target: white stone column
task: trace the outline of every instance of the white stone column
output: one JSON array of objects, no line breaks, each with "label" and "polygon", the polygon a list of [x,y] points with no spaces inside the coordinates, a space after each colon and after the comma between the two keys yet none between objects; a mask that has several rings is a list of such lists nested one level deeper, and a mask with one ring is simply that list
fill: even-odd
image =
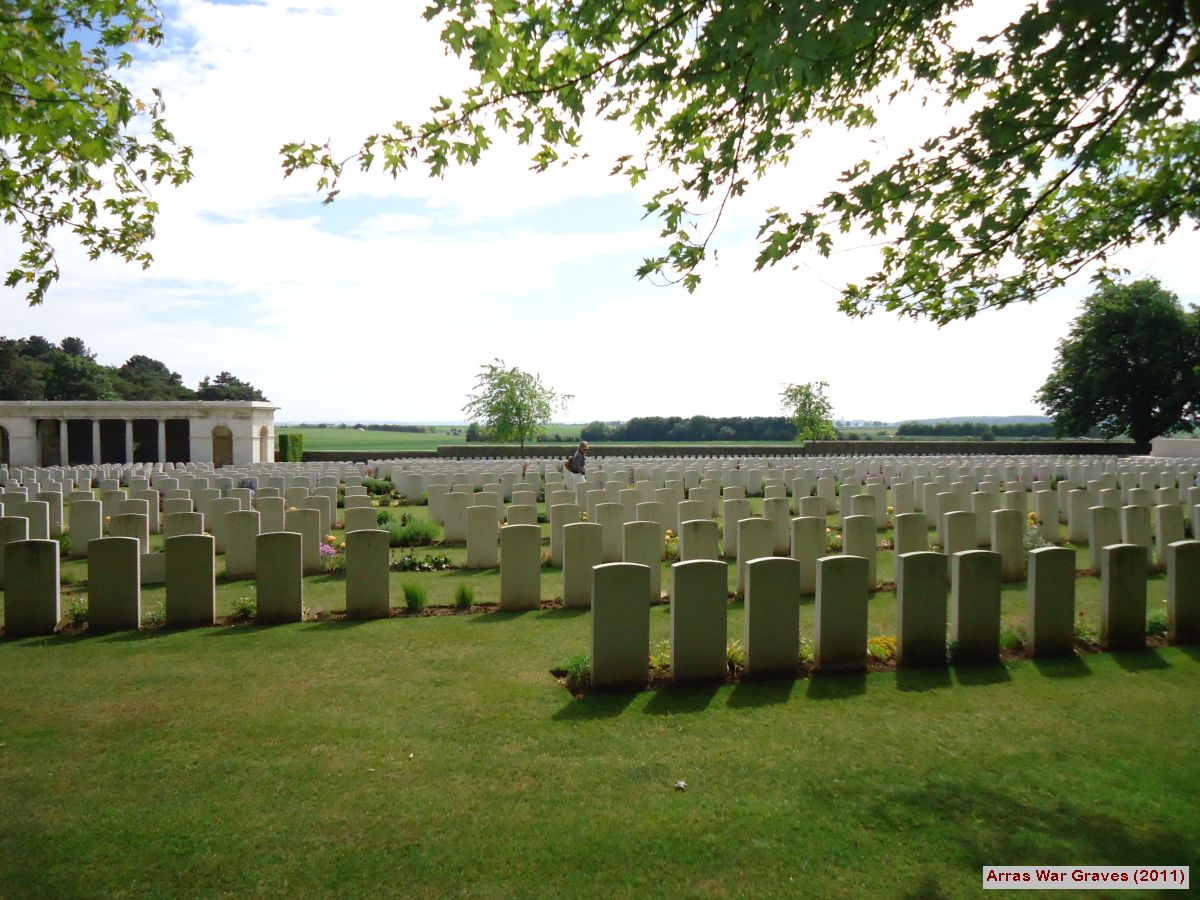
[{"label": "white stone column", "polygon": [[133,461],[133,423],[132,419],[125,419],[125,445],[124,462],[130,465]]},{"label": "white stone column", "polygon": [[67,418],[59,418],[59,425],[60,447],[60,465],[66,467],[69,463]]},{"label": "white stone column", "polygon": [[101,462],[101,446],[100,423],[98,419],[91,419],[92,433],[92,437],[93,465],[99,465]]},{"label": "white stone column", "polygon": [[162,463],[167,462],[165,444],[166,439],[165,426],[165,419],[160,417],[157,421],[158,441],[157,458],[157,462]]}]

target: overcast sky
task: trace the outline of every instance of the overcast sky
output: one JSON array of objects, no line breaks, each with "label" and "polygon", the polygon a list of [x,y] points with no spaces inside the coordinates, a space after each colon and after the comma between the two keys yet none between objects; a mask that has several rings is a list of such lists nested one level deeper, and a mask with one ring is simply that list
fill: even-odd
[{"label": "overcast sky", "polygon": [[[467,83],[461,63],[446,57],[419,0],[289,0],[238,4],[185,0],[163,4],[167,40],[127,76],[141,97],[158,84],[166,97],[168,121],[180,141],[195,148],[194,181],[180,190],[156,189],[162,209],[149,272],[111,260],[88,262],[65,234],[57,240],[64,275],[41,308],[27,308],[21,293],[5,289],[4,335],[80,336],[107,365],[141,352],[159,358],[192,385],[224,369],[260,387],[280,408],[280,421],[458,421],[480,365],[496,357],[541,375],[546,384],[575,396],[560,421],[621,420],[637,415],[776,415],[782,385],[825,379],[838,418],[896,420],[942,416],[1040,414],[1031,397],[1049,373],[1055,348],[1089,289],[1086,280],[1034,304],[989,313],[942,328],[881,315],[854,321],[836,311],[839,285],[865,275],[873,251],[851,244],[828,261],[811,256],[764,273],[753,273],[754,230],[769,206],[817,198],[848,159],[871,153],[895,154],[926,126],[944,125],[911,104],[888,111],[872,145],[865,136],[820,131],[786,169],[776,171],[727,211],[697,293],[637,281],[633,272],[643,257],[662,249],[653,223],[641,220],[643,193],[608,175],[614,157],[629,150],[630,135],[615,126],[588,132],[588,160],[542,175],[531,174],[523,148],[499,145],[479,167],[432,180],[415,171],[395,181],[381,173],[349,179],[335,205],[322,207],[312,174],[283,179],[278,149],[288,140],[330,140],[348,154],[360,139],[401,117],[417,118],[441,95]],[[1163,245],[1130,252],[1119,261],[1138,275],[1155,275],[1186,302],[1200,302],[1194,271],[1200,240],[1190,231]],[[13,234],[0,231],[0,262],[7,271],[18,248]]]}]

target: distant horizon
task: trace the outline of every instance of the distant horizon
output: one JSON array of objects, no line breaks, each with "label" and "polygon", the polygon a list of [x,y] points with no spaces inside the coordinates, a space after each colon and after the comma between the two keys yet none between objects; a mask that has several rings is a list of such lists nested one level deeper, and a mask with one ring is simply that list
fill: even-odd
[{"label": "distant horizon", "polygon": [[[836,422],[844,423],[844,427],[888,427],[908,422],[923,423],[978,423],[997,424],[1001,423],[1026,424],[1052,421],[1051,417],[1027,415],[979,415],[975,416],[956,416],[901,419],[890,421],[867,418],[837,418]],[[393,425],[423,427],[469,427],[470,421],[458,421],[440,420],[426,421],[362,419],[306,419],[298,420],[275,421],[276,427],[299,427],[305,425]],[[586,422],[554,422],[545,427],[588,425],[593,421],[601,421],[605,424],[621,423],[629,419],[619,420],[590,420]],[[702,413],[695,413],[691,415],[709,415]],[[633,418],[646,418],[638,416]]]}]

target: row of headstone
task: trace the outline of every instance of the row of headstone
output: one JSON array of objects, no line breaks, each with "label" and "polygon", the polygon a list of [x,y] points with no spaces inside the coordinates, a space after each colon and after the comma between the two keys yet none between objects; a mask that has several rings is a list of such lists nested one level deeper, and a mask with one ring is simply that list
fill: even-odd
[{"label": "row of headstone", "polygon": [[[950,555],[922,550],[899,555],[897,562],[896,661],[902,668],[946,665],[948,627],[955,663],[995,663],[1000,655],[1002,559],[999,553],[983,550],[966,550]],[[594,687],[643,686],[649,675],[649,606],[645,599],[652,566],[625,562],[597,564],[592,570],[591,680]],[[670,617],[671,669],[674,680],[724,681],[727,669],[726,566],[713,560],[693,560],[673,564]],[[747,563],[743,639],[747,677],[796,674],[800,659],[799,613],[801,562],[787,557],[754,558]],[[869,577],[867,560],[856,555],[822,556],[815,564],[816,597],[813,642],[815,672],[864,670],[867,662]],[[1074,552],[1066,548],[1044,547],[1029,553],[1027,628],[1029,650],[1035,658],[1072,654],[1075,635]],[[1146,548],[1118,543],[1102,550],[1101,642],[1107,649],[1134,649],[1146,646]],[[1172,543],[1168,555],[1168,639],[1174,643],[1200,643],[1200,541]]]}]

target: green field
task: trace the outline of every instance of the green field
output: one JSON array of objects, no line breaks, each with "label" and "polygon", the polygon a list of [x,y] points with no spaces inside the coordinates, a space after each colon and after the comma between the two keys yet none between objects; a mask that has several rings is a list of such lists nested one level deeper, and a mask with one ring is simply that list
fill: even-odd
[{"label": "green field", "polygon": [[[589,647],[590,616],[586,611],[548,609],[519,615],[484,612],[355,623],[339,621],[37,638],[0,644],[0,896],[566,896],[977,897],[981,865],[1200,865],[1195,786],[1200,780],[1200,648],[1166,648],[1037,662],[688,688],[572,698],[549,671]],[[402,606],[404,584],[422,584],[435,605],[451,605],[458,585],[471,584],[478,604],[498,599],[498,570],[391,574],[392,606]],[[323,615],[344,609],[345,579],[324,574],[306,579],[305,606]],[[1099,581],[1083,576],[1076,581],[1081,635],[1099,628]],[[872,635],[895,634],[895,593],[874,593],[868,623]],[[255,594],[254,582],[218,578],[218,613]],[[1014,629],[1025,619],[1024,585],[1005,587],[1001,619]],[[86,565],[76,561],[63,566],[67,608],[86,594]],[[652,646],[669,634],[669,606],[651,608]],[[1160,620],[1166,596],[1163,577],[1150,580],[1148,613]],[[543,598],[561,594],[561,569],[543,570]],[[730,604],[729,639],[741,637],[743,606]],[[801,633],[812,636],[814,602],[801,602]],[[879,553],[879,580],[893,579],[892,553]],[[144,608],[161,610],[163,588],[146,589]],[[436,548],[461,565],[464,547]]]},{"label": "green field", "polygon": [[[282,426],[275,429],[277,434],[302,434],[304,439],[304,449],[308,451],[334,451],[357,452],[392,451],[435,451],[438,446],[465,443],[465,427],[426,426],[427,430],[423,433],[358,430],[348,427],[305,428]],[[551,433],[561,435],[571,440],[578,440],[581,424],[568,425],[553,425],[547,430]]]}]

